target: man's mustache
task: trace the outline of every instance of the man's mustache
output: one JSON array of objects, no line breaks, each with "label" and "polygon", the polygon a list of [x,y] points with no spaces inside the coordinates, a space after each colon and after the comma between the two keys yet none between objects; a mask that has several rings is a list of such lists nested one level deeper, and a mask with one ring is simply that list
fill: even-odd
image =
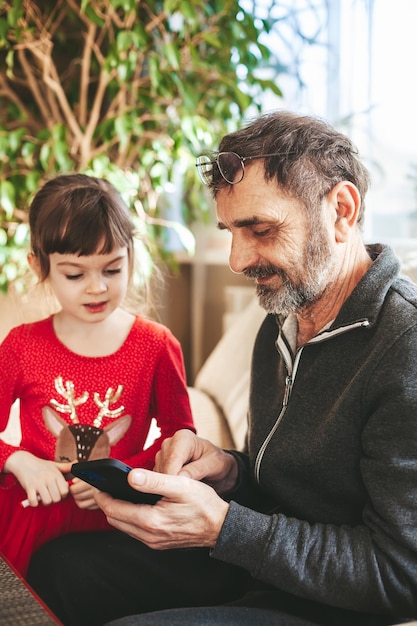
[{"label": "man's mustache", "polygon": [[275,266],[271,265],[265,265],[263,266],[253,267],[245,269],[243,273],[245,277],[250,279],[265,278],[269,276],[276,275],[280,277],[281,279],[286,280],[287,276],[285,272],[281,269]]}]

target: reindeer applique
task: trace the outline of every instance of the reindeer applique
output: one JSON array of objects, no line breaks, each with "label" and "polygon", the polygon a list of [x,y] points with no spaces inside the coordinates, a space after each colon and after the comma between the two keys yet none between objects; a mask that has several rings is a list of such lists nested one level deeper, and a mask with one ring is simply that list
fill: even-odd
[{"label": "reindeer applique", "polygon": [[[90,395],[87,391],[77,398],[75,393],[74,384],[70,381],[63,382],[62,377],[56,377],[55,382],[55,389],[65,400],[67,404],[62,404],[53,399],[50,401],[52,406],[60,412],[69,414],[72,424],[68,424],[50,405],[43,408],[43,416],[46,427],[57,439],[55,455],[55,460],[59,462],[83,461],[109,457],[111,447],[120,440],[129,428],[131,421],[131,416],[127,415],[122,416],[124,409],[123,405],[112,411],[109,406],[117,402],[122,394],[123,386],[119,385],[114,393],[113,388],[108,388],[103,401],[98,393],[94,392],[94,401],[99,411],[92,425],[80,424],[77,415],[77,407],[85,403]],[[101,424],[104,417],[109,417],[116,420],[102,429]]]}]

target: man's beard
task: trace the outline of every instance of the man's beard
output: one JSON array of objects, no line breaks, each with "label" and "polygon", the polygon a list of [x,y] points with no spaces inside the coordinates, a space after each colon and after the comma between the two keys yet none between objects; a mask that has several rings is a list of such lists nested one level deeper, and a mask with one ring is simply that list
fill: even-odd
[{"label": "man's beard", "polygon": [[331,261],[332,257],[330,245],[324,234],[324,230],[316,228],[311,230],[301,260],[301,264],[297,269],[297,277],[292,280],[284,270],[270,264],[249,268],[243,272],[247,278],[255,279],[275,275],[281,278],[282,284],[278,289],[262,284],[257,284],[257,295],[261,306],[269,313],[280,314],[286,316],[313,304],[319,300],[331,281]]}]

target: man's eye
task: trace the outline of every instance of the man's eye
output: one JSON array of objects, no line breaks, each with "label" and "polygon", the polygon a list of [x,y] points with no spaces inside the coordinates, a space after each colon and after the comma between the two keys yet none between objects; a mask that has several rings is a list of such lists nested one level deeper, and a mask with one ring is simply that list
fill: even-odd
[{"label": "man's eye", "polygon": [[268,236],[271,232],[271,228],[265,228],[267,229],[258,230],[254,230],[253,233],[256,237],[264,237]]}]

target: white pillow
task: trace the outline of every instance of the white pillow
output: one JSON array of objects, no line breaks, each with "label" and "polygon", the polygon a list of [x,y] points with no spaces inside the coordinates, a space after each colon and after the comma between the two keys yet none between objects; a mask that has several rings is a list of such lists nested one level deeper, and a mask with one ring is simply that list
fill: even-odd
[{"label": "white pillow", "polygon": [[197,431],[197,435],[213,443],[222,448],[233,449],[237,446],[232,438],[229,427],[222,410],[213,400],[211,397],[204,392],[194,387],[189,387],[188,390],[190,399],[190,403],[195,425]]},{"label": "white pillow", "polygon": [[208,394],[222,410],[228,423],[237,448],[241,449],[245,438],[249,395],[250,373],[250,367],[254,341],[260,326],[266,314],[255,297],[238,316],[235,321],[220,340],[197,375],[194,386]]}]

